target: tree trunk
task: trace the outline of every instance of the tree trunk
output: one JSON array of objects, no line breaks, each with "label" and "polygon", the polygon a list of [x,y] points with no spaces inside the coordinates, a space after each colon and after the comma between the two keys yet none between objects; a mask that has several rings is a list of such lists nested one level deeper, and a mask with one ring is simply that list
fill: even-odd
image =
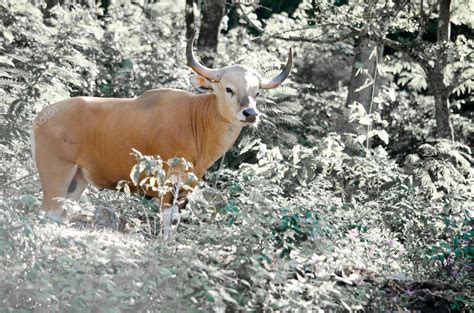
[{"label": "tree trunk", "polygon": [[437,34],[438,38],[438,42],[440,42],[444,41],[449,42],[450,40],[450,31],[451,33],[450,24],[451,2],[451,0],[439,0],[439,11],[438,29]]},{"label": "tree trunk", "polygon": [[209,67],[212,67],[215,53],[217,52],[218,37],[220,30],[220,24],[225,13],[225,0],[206,0],[201,8],[202,16],[198,42],[198,47],[204,64]]},{"label": "tree trunk", "polygon": [[430,75],[430,85],[433,92],[435,103],[436,127],[437,138],[444,138],[454,140],[454,132],[449,118],[450,114],[449,107],[449,90],[445,85],[443,81],[443,75],[441,71],[441,73],[435,68],[435,72]]},{"label": "tree trunk", "polygon": [[[377,62],[382,57],[383,47],[366,38],[359,38],[356,42],[355,52],[348,95],[346,101],[347,105],[357,102],[363,105],[367,113],[371,112],[373,108],[371,108],[372,100],[375,95],[378,86],[377,81]],[[374,80],[375,85],[370,85],[358,91],[358,89],[363,87],[368,81]],[[376,50],[374,54],[374,49]]]},{"label": "tree trunk", "polygon": [[444,82],[444,71],[448,63],[448,46],[446,45],[450,40],[450,22],[451,0],[439,0],[439,11],[438,30],[437,35],[438,45],[441,45],[441,48],[431,73],[428,73],[428,77],[435,102],[436,126],[437,138],[445,138],[454,140],[454,132],[450,121],[449,102],[449,89]]},{"label": "tree trunk", "polygon": [[[382,59],[383,51],[383,46],[376,43],[368,38],[361,37],[356,40],[355,52],[346,104],[348,106],[356,102],[361,104],[368,115],[374,111],[373,100],[380,84],[380,77],[376,77],[378,72],[377,67],[378,62]],[[367,136],[372,127],[370,126],[363,127],[355,123],[352,125],[345,124],[341,129],[343,131],[350,131]],[[365,144],[366,148],[370,148],[371,142],[368,137]]]},{"label": "tree trunk", "polygon": [[193,4],[194,6],[194,0],[186,0],[185,11],[186,34],[187,39],[191,37],[194,33],[195,29],[195,22],[194,9]]}]

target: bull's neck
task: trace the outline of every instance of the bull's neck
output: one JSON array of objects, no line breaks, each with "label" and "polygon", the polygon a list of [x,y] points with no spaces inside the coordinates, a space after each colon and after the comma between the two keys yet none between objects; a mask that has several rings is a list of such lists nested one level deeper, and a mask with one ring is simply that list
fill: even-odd
[{"label": "bull's neck", "polygon": [[226,152],[235,142],[241,130],[242,126],[236,125],[224,119],[219,112],[216,96],[212,94],[198,95],[191,105],[191,127],[196,149],[195,165],[195,174],[200,178],[210,166]]}]

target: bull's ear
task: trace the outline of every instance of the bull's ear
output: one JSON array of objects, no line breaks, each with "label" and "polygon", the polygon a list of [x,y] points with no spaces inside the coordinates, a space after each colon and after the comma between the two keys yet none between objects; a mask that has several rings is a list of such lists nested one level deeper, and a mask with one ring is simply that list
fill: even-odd
[{"label": "bull's ear", "polygon": [[190,75],[189,80],[191,84],[195,89],[201,93],[209,92],[213,90],[212,85],[212,84],[209,80],[204,77],[200,75],[199,75],[194,74]]}]

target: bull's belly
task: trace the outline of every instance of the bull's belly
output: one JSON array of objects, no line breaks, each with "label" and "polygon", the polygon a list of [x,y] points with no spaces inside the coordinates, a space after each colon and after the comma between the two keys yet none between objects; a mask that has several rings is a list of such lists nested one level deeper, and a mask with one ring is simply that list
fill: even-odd
[{"label": "bull's belly", "polygon": [[[150,189],[145,191],[144,189],[135,187],[131,181],[130,173],[135,163],[130,163],[129,166],[123,166],[121,169],[117,167],[113,168],[101,168],[96,165],[79,165],[81,173],[88,183],[100,189],[105,189],[116,190],[118,185],[120,181],[127,181],[131,192],[137,193],[148,196],[153,197],[158,197],[159,195],[157,192]],[[165,196],[165,200],[169,197]],[[139,179],[141,180],[144,176]]]},{"label": "bull's belly", "polygon": [[96,170],[92,170],[86,166],[80,166],[81,173],[87,182],[92,185],[100,189],[116,189],[117,185],[121,180],[125,180],[129,181],[131,176],[117,173],[108,173],[106,174]]},{"label": "bull's belly", "polygon": [[[141,195],[155,198],[163,204],[170,204],[173,200],[172,194],[168,193],[163,195],[158,194],[158,192],[150,189],[146,190],[141,188],[137,188],[131,181],[129,174],[133,165],[130,167],[130,171],[121,173],[108,173],[108,174],[97,172],[92,172],[87,170],[87,168],[80,168],[83,176],[89,183],[96,187],[100,189],[104,189],[117,190],[117,186],[120,181],[127,181],[129,188],[132,193],[136,193]],[[179,201],[182,202],[184,198],[180,199],[183,195],[180,191],[180,196]]]},{"label": "bull's belly", "polygon": [[[83,176],[88,183],[100,189],[107,189],[116,190],[117,186],[120,181],[125,181],[129,182],[129,187],[132,192],[136,192],[154,197],[159,196],[157,192],[150,190],[141,190],[141,188],[136,188],[131,182],[130,173],[136,162],[135,158],[130,154],[134,145],[126,143],[122,140],[119,144],[114,145],[104,140],[97,145],[87,145],[87,147],[95,147],[97,148],[85,149],[83,144],[76,157],[75,163],[78,164]],[[134,147],[145,155],[160,155],[163,160],[167,160],[173,157],[182,157],[193,163],[192,153],[174,153],[171,151],[180,151],[184,150],[172,146],[171,142],[160,149],[152,146],[138,146]],[[193,167],[192,171],[200,180],[205,171],[199,163],[198,166]],[[163,167],[167,172],[167,165]]]}]

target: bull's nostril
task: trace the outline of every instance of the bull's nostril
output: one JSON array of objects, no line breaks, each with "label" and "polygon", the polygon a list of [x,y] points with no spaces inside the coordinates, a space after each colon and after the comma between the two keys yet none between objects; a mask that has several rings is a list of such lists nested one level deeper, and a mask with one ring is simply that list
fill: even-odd
[{"label": "bull's nostril", "polygon": [[173,219],[172,221],[172,225],[175,226],[178,224],[178,219]]},{"label": "bull's nostril", "polygon": [[248,110],[244,110],[243,113],[244,116],[247,117],[251,115],[246,111]]},{"label": "bull's nostril", "polygon": [[257,116],[253,115],[251,116],[250,116],[246,118],[246,122],[250,122],[252,123],[256,121],[256,117]]}]

